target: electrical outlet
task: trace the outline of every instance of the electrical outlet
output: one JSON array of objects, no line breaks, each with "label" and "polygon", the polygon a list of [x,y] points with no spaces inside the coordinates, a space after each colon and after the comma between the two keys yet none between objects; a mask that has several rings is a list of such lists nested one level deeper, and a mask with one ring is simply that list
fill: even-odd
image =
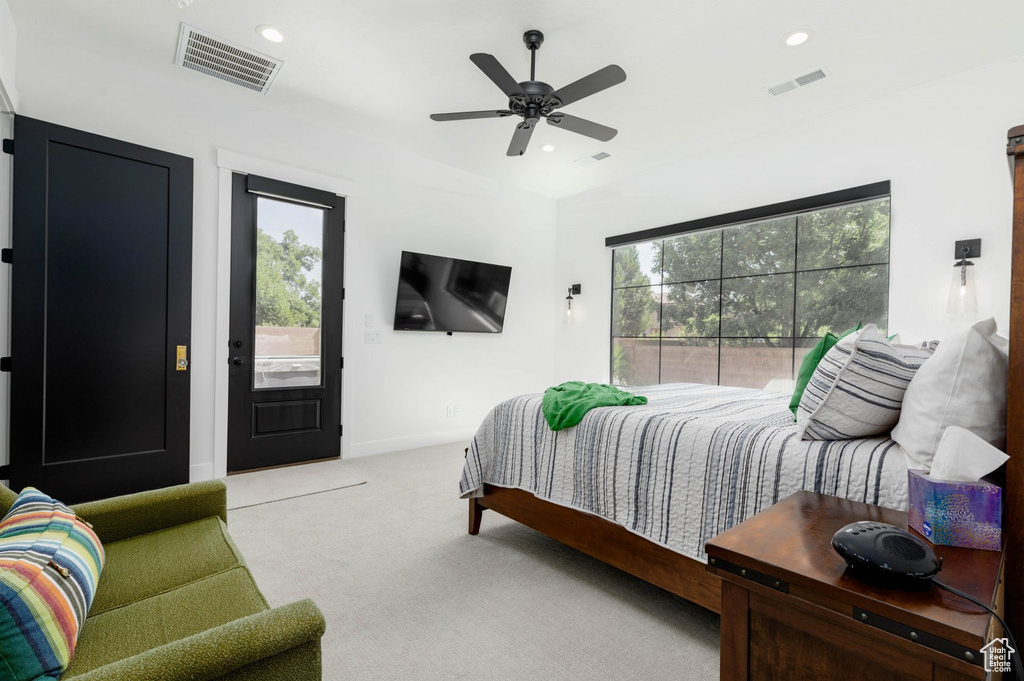
[{"label": "electrical outlet", "polygon": [[454,406],[454,415],[457,416],[461,415],[461,406],[457,404],[455,405]]},{"label": "electrical outlet", "polygon": [[447,408],[447,417],[453,417],[455,413],[455,406],[453,405],[448,405]]}]

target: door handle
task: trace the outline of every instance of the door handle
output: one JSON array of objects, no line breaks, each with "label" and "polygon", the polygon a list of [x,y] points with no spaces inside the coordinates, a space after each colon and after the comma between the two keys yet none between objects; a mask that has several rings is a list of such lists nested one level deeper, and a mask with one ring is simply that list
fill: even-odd
[{"label": "door handle", "polygon": [[242,365],[244,361],[242,357],[237,356],[231,359],[232,364],[237,366]]}]

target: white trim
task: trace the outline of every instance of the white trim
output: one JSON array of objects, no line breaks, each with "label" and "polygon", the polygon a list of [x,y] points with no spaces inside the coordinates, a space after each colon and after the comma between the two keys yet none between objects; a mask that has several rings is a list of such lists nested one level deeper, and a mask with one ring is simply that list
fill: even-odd
[{"label": "white trim", "polygon": [[17,93],[12,85],[9,90],[5,85],[1,79],[0,82],[0,113],[15,113],[17,108]]},{"label": "white trim", "polygon": [[452,430],[364,442],[351,445],[350,450],[346,458],[354,458],[396,451],[400,451],[450,443],[458,444],[470,442],[477,431],[476,427],[466,429]]},{"label": "white trim", "polygon": [[[236,172],[260,175],[291,183],[328,191],[346,198],[346,230],[351,226],[350,217],[352,213],[351,199],[356,195],[356,183],[348,179],[334,177],[282,164],[277,162],[219,149],[217,153],[217,165],[219,169],[218,208],[216,322],[215,389],[215,438],[212,464],[199,464],[192,467],[194,473],[205,465],[211,465],[210,477],[200,479],[223,478],[227,473],[228,359],[230,297],[230,265],[232,174]],[[350,422],[351,408],[351,381],[342,380],[342,423]],[[349,456],[351,435],[342,438],[342,459]],[[343,335],[342,356],[347,354],[349,344]],[[347,266],[349,255],[347,247],[343,258]],[[343,310],[343,328],[347,330],[348,326]]]},{"label": "white trim", "polygon": [[189,482],[194,482],[210,480],[215,478],[213,473],[214,469],[214,463],[204,463],[202,464],[194,464],[189,466]]}]

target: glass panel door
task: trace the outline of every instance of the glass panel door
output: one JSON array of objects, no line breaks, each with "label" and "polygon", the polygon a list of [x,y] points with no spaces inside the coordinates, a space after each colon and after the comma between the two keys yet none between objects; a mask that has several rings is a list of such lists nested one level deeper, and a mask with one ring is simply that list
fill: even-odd
[{"label": "glass panel door", "polygon": [[256,202],[256,272],[253,389],[271,389],[321,385],[322,347],[322,263],[325,209],[259,196]]}]

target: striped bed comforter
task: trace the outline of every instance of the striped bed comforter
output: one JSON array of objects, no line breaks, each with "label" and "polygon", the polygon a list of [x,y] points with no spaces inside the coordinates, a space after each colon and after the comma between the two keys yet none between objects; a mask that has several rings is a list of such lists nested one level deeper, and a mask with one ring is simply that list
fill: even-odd
[{"label": "striped bed comforter", "polygon": [[469,448],[460,484],[462,498],[482,496],[484,483],[526,490],[543,499],[605,518],[654,542],[693,558],[705,561],[704,545],[707,540],[797,491],[808,490],[903,510],[907,499],[907,468],[902,450],[889,438],[830,441],[800,441],[786,394],[747,389],[691,384],[669,384],[629,389],[650,399],[645,406],[595,408],[576,426],[554,433],[543,419],[540,394],[519,396],[501,403],[484,419]]}]

